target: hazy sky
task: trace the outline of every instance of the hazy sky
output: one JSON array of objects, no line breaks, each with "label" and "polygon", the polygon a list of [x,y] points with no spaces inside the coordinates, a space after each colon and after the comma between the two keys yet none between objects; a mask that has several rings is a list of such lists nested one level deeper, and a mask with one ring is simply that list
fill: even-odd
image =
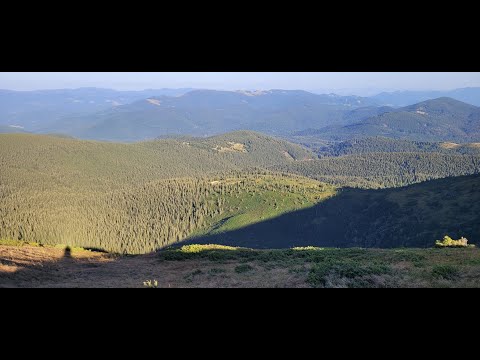
[{"label": "hazy sky", "polygon": [[239,73],[213,72],[196,73],[182,72],[134,73],[130,72],[120,73],[65,72],[51,73],[14,73],[0,72],[0,89],[23,90],[92,87],[112,88],[122,90],[133,90],[188,87],[199,88],[232,90],[239,89],[295,89],[332,91],[343,92],[370,93],[380,90],[443,90],[464,87],[473,87],[480,86],[480,73],[446,73],[373,73],[369,72],[359,73],[333,73],[304,73],[273,73],[249,72]]}]

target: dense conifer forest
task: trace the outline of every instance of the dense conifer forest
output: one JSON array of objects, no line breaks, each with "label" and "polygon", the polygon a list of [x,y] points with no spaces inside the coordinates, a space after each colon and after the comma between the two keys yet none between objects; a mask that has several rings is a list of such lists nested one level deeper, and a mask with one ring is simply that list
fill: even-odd
[{"label": "dense conifer forest", "polygon": [[[327,238],[319,235],[323,230],[317,227],[338,203],[343,207],[356,206],[360,214],[371,214],[361,218],[355,213],[348,214],[349,224],[342,224],[343,209],[327,223],[346,229],[362,228],[364,222],[373,221],[380,213],[365,210],[371,205],[382,204],[382,211],[391,211],[397,219],[390,229],[400,229],[408,224],[405,217],[417,203],[400,201],[406,208],[398,213],[381,191],[368,197],[361,192],[345,197],[347,187],[370,189],[400,187],[437,178],[452,177],[452,185],[458,176],[480,173],[480,156],[448,150],[448,146],[435,144],[392,144],[386,139],[370,145],[361,142],[342,148],[338,147],[326,156],[296,144],[249,131],[241,131],[208,138],[181,137],[129,144],[111,143],[78,140],[64,137],[26,134],[0,134],[0,238],[47,245],[62,244],[129,254],[148,253],[180,242],[210,239],[221,242],[224,234],[241,234],[238,245],[254,247],[283,247],[297,244],[345,246],[405,246],[405,241],[390,235],[396,241],[374,240],[356,240],[360,235],[340,241],[337,233],[325,228],[333,235]],[[469,222],[475,209],[459,203],[459,222]],[[408,246],[427,246],[431,237],[413,238]],[[474,193],[459,193],[454,196],[460,199],[477,196],[471,185],[464,188]],[[469,224],[464,235],[478,235],[475,227]],[[370,227],[363,236],[381,239]],[[292,235],[287,230],[278,232],[283,226],[300,231]],[[443,199],[436,197],[427,204],[443,204]],[[433,147],[439,151],[409,151]],[[281,227],[274,219],[287,219]],[[403,190],[399,189],[395,196],[401,196]],[[369,206],[369,199],[378,199]],[[417,230],[426,231],[420,224]],[[376,152],[388,148],[393,151]],[[360,209],[357,200],[365,207]],[[470,182],[479,181],[475,176]],[[444,224],[447,228],[456,224]]]},{"label": "dense conifer forest", "polygon": [[316,160],[277,165],[270,168],[273,170],[297,174],[336,185],[360,188],[375,188],[398,187],[429,180],[447,177],[475,174],[480,173],[480,156],[468,155],[451,155],[447,154],[418,152],[419,153],[372,153],[342,156],[338,157],[326,157]]}]

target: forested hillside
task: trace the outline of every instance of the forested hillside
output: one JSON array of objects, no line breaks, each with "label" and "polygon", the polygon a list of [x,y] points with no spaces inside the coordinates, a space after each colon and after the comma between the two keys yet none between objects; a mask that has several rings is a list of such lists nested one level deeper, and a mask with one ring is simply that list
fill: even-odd
[{"label": "forested hillside", "polygon": [[[237,132],[216,137],[202,139],[160,140],[146,143],[120,144],[93,142],[47,136],[13,134],[0,136],[0,238],[11,238],[48,244],[62,243],[117,252],[136,253],[148,252],[186,238],[192,233],[214,225],[228,215],[231,219],[224,226],[229,228],[238,224],[249,224],[263,218],[311,205],[331,191],[328,186],[306,179],[268,175],[267,171],[257,170],[275,164],[288,163],[313,158],[313,154],[299,146],[251,132]],[[248,200],[255,193],[255,201]],[[240,218],[231,218],[241,214]]]},{"label": "forested hillside", "polygon": [[44,244],[61,244],[106,250],[111,252],[135,254],[151,252],[185,239],[195,234],[201,234],[211,229],[221,231],[239,228],[312,205],[334,194],[333,187],[308,179],[264,173],[252,173],[245,175],[232,173],[206,179],[177,179],[152,181],[141,185],[125,185],[109,191],[86,188],[72,190],[67,187],[44,190],[28,188],[18,192],[7,186],[2,187],[0,214],[1,221],[0,238],[13,239]]},{"label": "forested hillside", "polygon": [[372,153],[342,156],[338,157],[325,157],[317,160],[272,166],[272,170],[297,174],[340,186],[367,188],[397,187],[434,179],[480,173],[480,156],[464,155],[453,155],[437,153]]},{"label": "forested hillside", "polygon": [[[376,152],[318,159],[314,153],[298,145],[253,132],[241,131],[208,138],[183,137],[130,144],[108,143],[26,134],[0,134],[0,238],[45,244],[64,244],[130,254],[146,253],[182,241],[219,241],[254,247],[287,247],[292,245],[361,246],[426,246],[433,235],[447,230],[477,239],[477,208],[468,202],[476,202],[478,177],[452,178],[465,174],[474,174],[480,172],[480,156],[430,152]],[[364,188],[396,187],[441,177],[453,177],[442,182],[430,181],[412,187],[382,192],[339,188],[345,186]],[[429,216],[411,226],[411,217],[424,207],[426,203]],[[443,217],[434,217],[434,209],[444,209],[443,224],[437,224]],[[402,200],[414,193],[416,202]],[[426,237],[409,234],[412,228]],[[383,219],[382,226],[378,225],[376,217]],[[445,192],[448,186],[456,191]]]},{"label": "forested hillside", "polygon": [[302,143],[316,149],[316,153],[321,156],[338,156],[358,154],[379,153],[413,153],[418,152],[431,153],[433,152],[447,154],[480,155],[480,143],[472,143],[460,144],[449,142],[423,142],[389,138],[383,137],[369,137],[331,143],[323,143],[323,146],[315,146],[319,143],[312,141],[312,143],[304,141]]},{"label": "forested hillside", "polygon": [[108,143],[78,140],[58,137],[21,134],[0,135],[0,178],[3,183],[12,182],[18,186],[39,186],[55,188],[62,186],[73,188],[84,186],[100,188],[110,188],[125,184],[136,184],[161,179],[196,176],[206,176],[227,171],[269,166],[316,158],[313,153],[297,145],[256,133],[244,131],[208,138],[194,138],[175,140],[162,140],[131,144]]},{"label": "forested hillside", "polygon": [[352,189],[343,189],[334,196],[323,201],[314,206],[242,228],[234,231],[197,237],[191,243],[231,245],[235,246],[269,248],[285,248],[310,246],[329,247],[375,247],[379,248],[400,247],[432,247],[435,241],[448,234],[455,238],[465,237],[473,244],[480,244],[480,224],[478,215],[480,211],[480,175],[434,180],[402,188],[374,190]]}]

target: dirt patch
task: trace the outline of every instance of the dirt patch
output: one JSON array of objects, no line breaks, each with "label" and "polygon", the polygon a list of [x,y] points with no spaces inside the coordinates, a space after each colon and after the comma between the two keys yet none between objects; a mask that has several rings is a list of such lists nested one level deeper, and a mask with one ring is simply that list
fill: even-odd
[{"label": "dirt patch", "polygon": [[161,106],[161,101],[156,99],[147,99],[148,102],[152,104],[157,106]]},{"label": "dirt patch", "polygon": [[212,149],[214,150],[222,153],[229,152],[234,152],[247,153],[247,151],[244,144],[231,142],[227,142],[228,146],[225,147],[221,146],[216,146]]},{"label": "dirt patch", "polygon": [[452,142],[444,142],[446,143],[441,143],[440,146],[445,149],[454,149],[460,147],[460,145]]},{"label": "dirt patch", "polygon": [[392,268],[398,270],[404,270],[411,269],[413,266],[411,262],[406,261],[402,261],[392,265]]}]

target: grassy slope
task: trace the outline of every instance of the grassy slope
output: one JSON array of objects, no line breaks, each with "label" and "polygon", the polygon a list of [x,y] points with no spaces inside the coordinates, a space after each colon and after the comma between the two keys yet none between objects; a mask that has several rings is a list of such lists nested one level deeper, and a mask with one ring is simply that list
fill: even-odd
[{"label": "grassy slope", "polygon": [[480,249],[405,249],[389,250],[367,249],[325,249],[313,248],[305,250],[269,250],[223,249],[197,246],[163,251],[157,254],[125,257],[73,249],[70,257],[66,257],[63,249],[25,246],[21,247],[3,246],[0,241],[0,287],[144,287],[143,282],[147,280],[157,280],[161,288],[194,287],[480,287]]},{"label": "grassy slope", "polygon": [[[228,178],[220,182],[232,185],[242,180],[247,183],[248,191],[230,194],[226,193],[223,197],[225,211],[212,220],[211,226],[191,235],[194,236],[201,236],[221,233],[235,230],[280,216],[287,213],[311,207],[335,195],[337,190],[333,187],[305,178],[290,176],[281,177],[274,175],[267,175],[260,178],[240,180],[236,178]],[[216,184],[219,180],[214,180]]]}]

